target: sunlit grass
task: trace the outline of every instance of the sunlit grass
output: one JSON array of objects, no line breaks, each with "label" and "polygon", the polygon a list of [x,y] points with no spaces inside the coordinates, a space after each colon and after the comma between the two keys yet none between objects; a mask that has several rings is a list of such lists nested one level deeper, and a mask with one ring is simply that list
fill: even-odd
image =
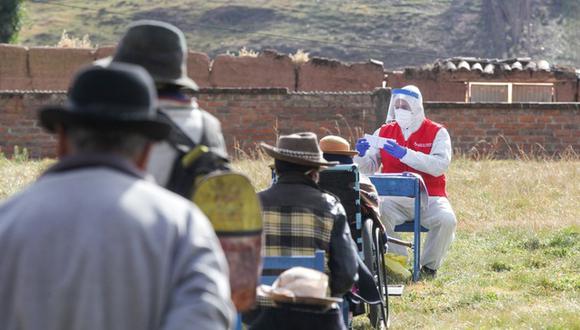
[{"label": "sunlit grass", "polygon": [[[391,298],[392,329],[471,329],[475,328],[550,329],[580,329],[580,208],[579,159],[549,160],[498,160],[488,159],[476,161],[458,156],[453,162],[448,174],[450,198],[459,220],[456,239],[448,256],[436,279],[407,285],[403,297]],[[18,191],[35,178],[51,161],[33,161],[22,157],[12,160],[0,157],[0,198],[4,198]],[[270,158],[256,151],[252,156],[239,152],[233,168],[248,175],[259,191],[270,184]],[[369,329],[366,317],[356,317],[354,329]]]},{"label": "sunlit grass", "polygon": [[4,155],[0,154],[0,200],[9,196],[21,190],[32,181],[46,168],[54,161],[52,160],[30,160],[25,156],[16,156],[8,160]]}]

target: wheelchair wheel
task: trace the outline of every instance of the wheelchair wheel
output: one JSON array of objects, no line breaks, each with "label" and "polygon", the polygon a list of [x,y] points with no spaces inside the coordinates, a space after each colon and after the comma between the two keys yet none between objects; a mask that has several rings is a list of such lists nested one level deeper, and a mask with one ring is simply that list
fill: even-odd
[{"label": "wheelchair wheel", "polygon": [[[373,234],[373,221],[370,219],[365,219],[361,232],[362,236],[363,254],[365,264],[369,269],[373,275],[376,285],[378,280],[377,269],[379,268],[377,263],[378,255]],[[381,314],[382,304],[368,305],[368,315],[372,328],[380,329],[382,313]],[[384,291],[380,288],[378,289],[381,294],[381,300],[383,301],[382,295]]]},{"label": "wheelchair wheel", "polygon": [[377,269],[376,267],[377,281],[377,285],[381,294],[382,300],[381,298],[382,303],[377,306],[380,310],[380,314],[381,320],[386,328],[390,327],[389,310],[389,304],[387,277],[385,261],[385,253],[386,253],[384,237],[379,228],[374,228],[374,245],[378,253],[375,254]]}]

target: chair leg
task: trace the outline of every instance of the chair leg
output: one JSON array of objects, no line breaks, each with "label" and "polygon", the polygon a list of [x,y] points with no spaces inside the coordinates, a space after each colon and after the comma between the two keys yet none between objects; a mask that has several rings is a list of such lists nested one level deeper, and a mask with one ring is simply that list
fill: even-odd
[{"label": "chair leg", "polygon": [[420,193],[418,180],[415,184],[415,192],[414,215],[414,251],[413,274],[413,281],[416,282],[419,280],[420,256],[421,233],[420,212],[421,214],[420,203]]},{"label": "chair leg", "polygon": [[414,246],[413,250],[414,254],[413,269],[413,281],[416,282],[419,280],[420,264],[420,244],[421,240],[420,231],[419,233],[415,233],[414,242]]}]

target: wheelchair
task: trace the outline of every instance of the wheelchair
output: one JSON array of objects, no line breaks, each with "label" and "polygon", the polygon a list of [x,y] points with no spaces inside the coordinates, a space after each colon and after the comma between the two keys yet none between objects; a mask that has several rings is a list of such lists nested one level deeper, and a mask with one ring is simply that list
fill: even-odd
[{"label": "wheelchair", "polygon": [[382,224],[377,216],[363,216],[362,198],[360,188],[360,178],[357,164],[336,165],[321,172],[319,184],[321,188],[337,196],[345,209],[349,223],[353,239],[357,244],[358,251],[365,264],[372,274],[376,286],[381,298],[379,302],[370,302],[355,293],[350,294],[351,300],[360,304],[364,304],[366,312],[372,326],[377,329],[384,327],[388,328],[390,324],[389,309],[389,295],[402,295],[403,286],[387,286],[387,271],[384,258],[388,248],[388,243],[400,244],[409,247],[413,244],[388,237]]}]

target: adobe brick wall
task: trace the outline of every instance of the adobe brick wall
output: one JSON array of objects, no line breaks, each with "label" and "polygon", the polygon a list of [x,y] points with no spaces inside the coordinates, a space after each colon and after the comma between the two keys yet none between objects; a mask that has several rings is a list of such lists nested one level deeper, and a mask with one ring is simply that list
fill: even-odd
[{"label": "adobe brick wall", "polygon": [[416,85],[420,90],[424,101],[453,102],[465,102],[466,84],[460,81],[449,81],[448,76],[438,75],[431,75],[411,76],[404,73],[389,73],[387,79],[387,86],[394,88],[401,88],[407,85]]},{"label": "adobe brick wall", "polygon": [[387,72],[387,87],[400,88],[407,85],[415,85],[421,90],[424,101],[445,102],[465,102],[466,92],[468,87],[466,82],[493,82],[554,83],[554,91],[556,102],[577,102],[580,89],[580,85],[575,74],[568,72],[555,72],[555,73],[540,71],[517,71],[506,73],[500,73],[493,75],[479,74],[481,73],[459,70],[452,73],[445,71],[436,71],[416,69],[407,69],[403,71]]},{"label": "adobe brick wall", "polygon": [[[292,91],[320,91],[335,92],[346,91],[355,92],[360,91],[371,92],[382,85],[385,75],[383,65],[376,63],[357,63],[349,64],[330,59],[312,58],[309,62],[299,65],[292,62],[289,56],[279,54],[274,51],[264,51],[257,57],[235,57],[227,55],[219,55],[212,61],[206,54],[190,51],[188,57],[188,73],[201,88],[287,88]],[[96,60],[114,54],[115,46],[107,46],[94,49],[82,49],[39,47],[24,47],[4,44],[0,44],[0,90],[66,90],[75,72],[80,68]],[[388,72],[387,87],[399,88],[410,83],[416,85],[422,90],[424,101],[451,102],[461,102],[465,100],[466,81],[482,80],[486,81],[541,82],[554,82],[557,102],[576,102],[580,89],[576,76],[573,72],[561,72],[549,73],[540,71],[534,72],[523,71],[488,76],[470,72],[457,71],[453,73],[418,69],[407,69],[402,72]]]},{"label": "adobe brick wall", "polygon": [[290,90],[295,90],[295,67],[291,59],[286,55],[282,55],[272,51],[266,51],[255,57],[236,57],[229,55],[218,55],[215,59],[211,67],[210,76],[211,86],[219,88],[223,87],[240,88],[255,88],[259,87],[268,88],[287,88]]},{"label": "adobe brick wall", "polygon": [[[219,55],[212,61],[207,54],[190,51],[188,55],[188,75],[202,88],[287,88],[292,91],[371,91],[382,85],[384,73],[382,65],[370,63],[361,63],[347,64],[332,60],[315,58],[303,65],[294,64],[289,56],[267,50],[254,57],[236,57],[228,55]],[[116,46],[107,46],[94,49],[80,49],[45,47],[25,47],[0,44],[0,90],[66,90],[75,72],[83,66],[91,63],[95,60],[113,55]]]},{"label": "adobe brick wall", "polygon": [[24,47],[2,44],[0,44],[0,90],[5,90],[32,89],[32,81],[28,72],[28,49]]},{"label": "adobe brick wall", "polygon": [[335,60],[317,58],[313,58],[308,62],[298,67],[298,72],[297,91],[371,91],[382,86],[384,75],[384,70],[382,66],[374,63],[365,63],[345,64]]},{"label": "adobe brick wall", "polygon": [[[255,150],[256,144],[261,141],[275,143],[276,134],[310,130],[322,136],[330,133],[343,135],[352,141],[363,132],[372,133],[384,120],[389,97],[389,91],[382,89],[374,92],[346,93],[291,93],[284,89],[206,89],[199,92],[199,104],[220,119],[228,147],[233,153],[235,145],[247,151]],[[427,102],[425,106],[428,117],[445,125],[451,134],[454,149],[463,152],[490,152],[499,157],[517,157],[519,150],[545,153],[549,155],[557,154],[571,148],[578,154],[580,150],[580,103],[530,104],[478,104]],[[36,122],[36,109],[44,105],[64,102],[65,96],[61,93],[34,93],[0,92],[0,148],[9,155],[15,145],[27,148],[33,157],[55,157],[55,141],[53,137],[43,132]]]},{"label": "adobe brick wall", "polygon": [[188,54],[187,64],[188,76],[193,79],[200,88],[205,88],[210,87],[210,67],[211,61],[208,55],[204,53],[190,51]]},{"label": "adobe brick wall", "polygon": [[65,51],[59,48],[41,47],[33,47],[28,50],[28,58],[29,74],[32,80],[32,89],[41,90],[66,90],[73,76],[78,69],[93,62],[94,60],[94,54],[92,49],[76,49],[70,48]]}]

